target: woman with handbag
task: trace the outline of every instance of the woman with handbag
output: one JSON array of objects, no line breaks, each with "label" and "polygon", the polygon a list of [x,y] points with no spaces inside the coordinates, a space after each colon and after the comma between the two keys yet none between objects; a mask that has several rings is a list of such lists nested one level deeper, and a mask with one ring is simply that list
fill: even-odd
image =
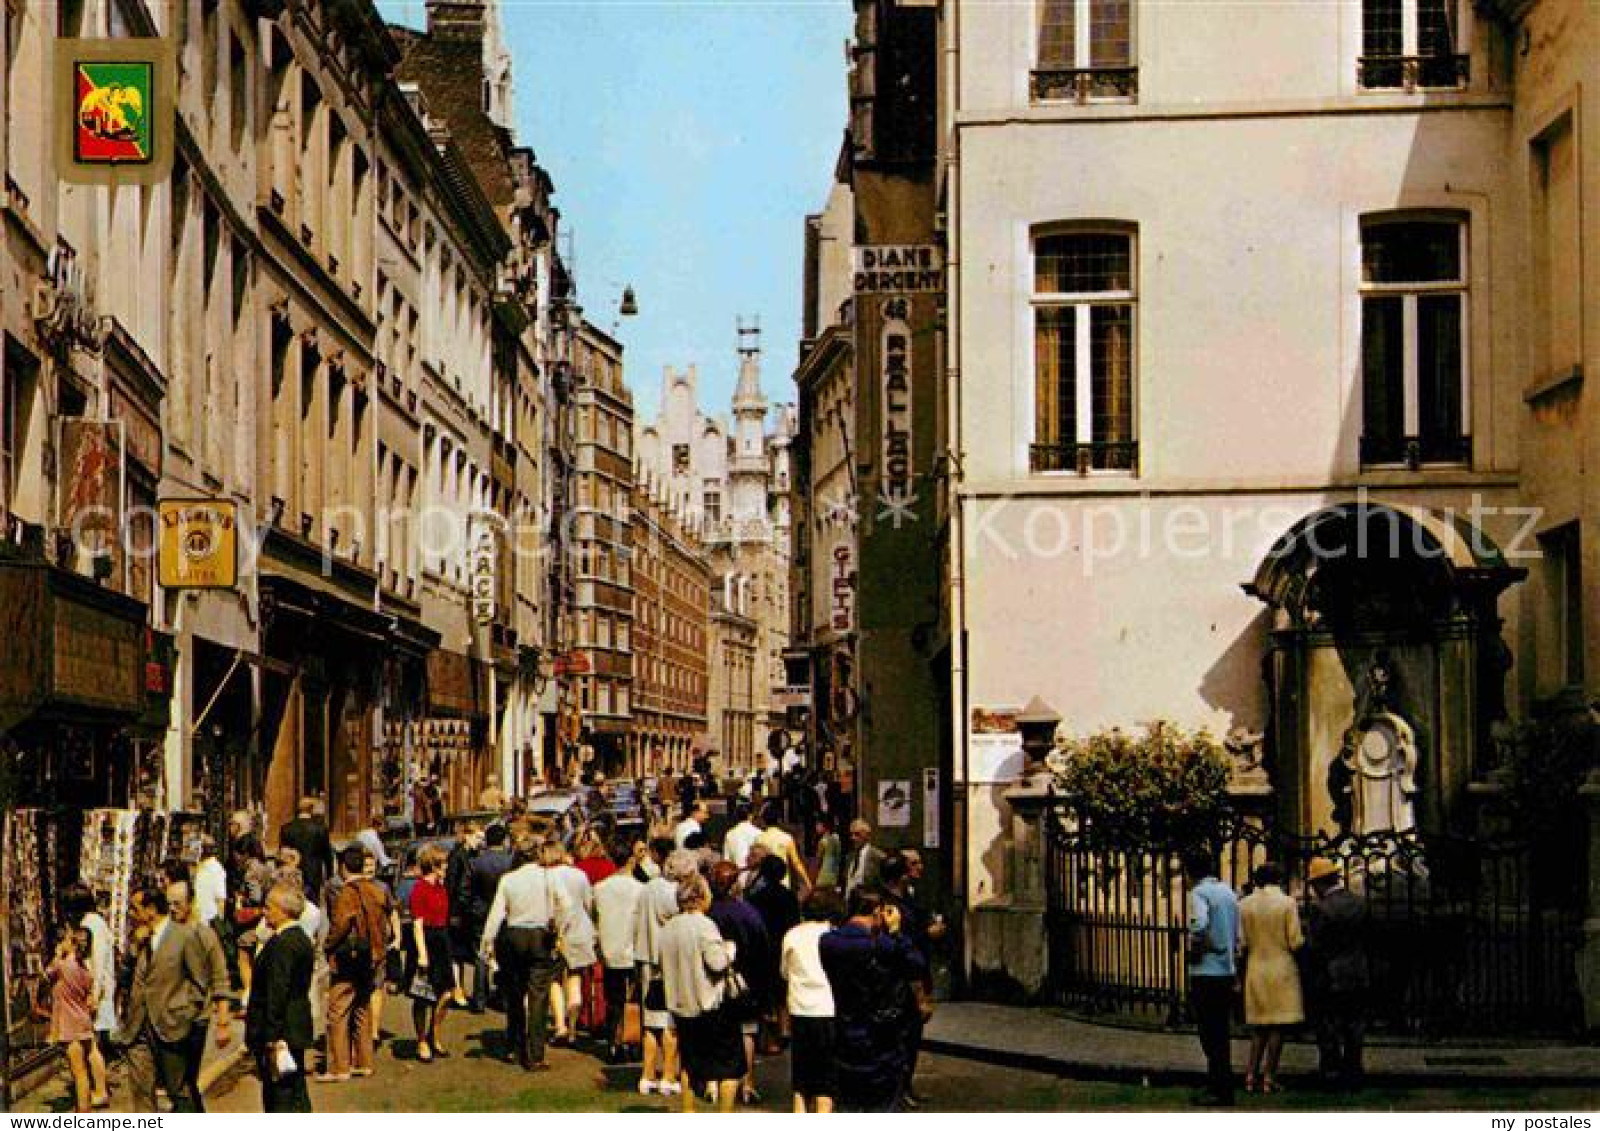
[{"label": "woman with handbag", "polygon": [[408,991],[413,1003],[412,1011],[417,1040],[417,1059],[425,1064],[450,1055],[442,1044],[443,1023],[455,985],[455,975],[449,933],[449,895],[443,882],[447,854],[440,846],[430,844],[421,850],[418,860],[420,875],[410,894],[410,906],[413,922],[413,964]]},{"label": "woman with handbag", "polygon": [[712,868],[710,878],[712,901],[708,914],[723,938],[737,946],[735,969],[748,991],[725,1007],[733,1012],[740,1026],[745,1054],[745,1070],[741,1091],[741,1102],[755,1105],[761,1098],[755,1087],[755,1065],[760,1022],[777,999],[778,969],[777,948],[760,914],[735,893],[741,875],[739,867],[732,860],[722,860]]},{"label": "woman with handbag", "polygon": [[705,880],[696,874],[680,882],[678,890],[679,913],[666,923],[661,933],[661,966],[666,1003],[678,1035],[678,1045],[683,1074],[683,1111],[694,1113],[697,1093],[705,1092],[714,1098],[721,1112],[733,1111],[745,1071],[744,1048],[734,1003],[748,991],[733,967],[737,945],[724,939],[706,913],[712,900]]}]

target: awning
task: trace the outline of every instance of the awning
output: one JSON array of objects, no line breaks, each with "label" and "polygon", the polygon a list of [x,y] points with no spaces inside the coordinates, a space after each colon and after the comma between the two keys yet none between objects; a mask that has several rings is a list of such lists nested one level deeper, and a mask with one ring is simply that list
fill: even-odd
[{"label": "awning", "polygon": [[41,560],[0,560],[0,638],[6,642],[7,661],[0,665],[0,729],[6,729],[39,710],[56,707],[133,717],[145,710],[146,604]]}]

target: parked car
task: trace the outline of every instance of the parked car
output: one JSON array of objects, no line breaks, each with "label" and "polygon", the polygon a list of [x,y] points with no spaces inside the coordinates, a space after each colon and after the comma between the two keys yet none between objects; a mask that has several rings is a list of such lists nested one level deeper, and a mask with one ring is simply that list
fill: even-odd
[{"label": "parked car", "polygon": [[577,790],[560,789],[548,791],[537,795],[527,801],[527,812],[530,817],[542,818],[551,822],[564,843],[570,845],[577,832],[589,819],[583,793]]}]

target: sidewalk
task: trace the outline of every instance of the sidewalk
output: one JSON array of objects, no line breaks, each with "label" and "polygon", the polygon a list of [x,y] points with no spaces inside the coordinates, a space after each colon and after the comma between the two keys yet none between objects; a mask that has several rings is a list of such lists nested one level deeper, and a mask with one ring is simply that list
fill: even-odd
[{"label": "sidewalk", "polygon": [[[1142,1030],[1078,1021],[1045,1007],[1026,1008],[970,1002],[940,1003],[925,1033],[924,1048],[934,1053],[1082,1078],[1161,1083],[1204,1081],[1204,1061],[1194,1034]],[[1370,1041],[1366,1055],[1367,1075],[1375,1083],[1401,1086],[1530,1083],[1600,1085],[1600,1048],[1575,1044],[1419,1044]],[[1316,1048],[1308,1040],[1287,1045],[1281,1062],[1284,1076],[1310,1075],[1316,1069]],[[1248,1040],[1235,1040],[1233,1064],[1242,1071],[1248,1051]]]},{"label": "sidewalk", "polygon": [[[70,1078],[63,1057],[29,1089],[15,1098],[13,1110],[20,1113],[60,1111],[71,1111],[73,1103]],[[236,1019],[230,1030],[232,1039],[226,1048],[217,1048],[214,1032],[208,1036],[199,1078],[201,1089],[209,1097],[219,1084],[224,1088],[229,1085],[229,1078],[242,1063],[245,1056],[243,1022]],[[118,1057],[111,1066],[111,1105],[108,1110],[113,1113],[128,1113],[132,1111],[123,1062]]]}]

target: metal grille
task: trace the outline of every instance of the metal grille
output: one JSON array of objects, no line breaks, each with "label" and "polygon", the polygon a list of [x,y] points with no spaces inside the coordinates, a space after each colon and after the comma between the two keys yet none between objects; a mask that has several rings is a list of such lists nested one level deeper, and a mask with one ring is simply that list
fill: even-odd
[{"label": "metal grille", "polygon": [[[1238,890],[1245,887],[1252,869],[1270,858],[1285,869],[1292,891],[1304,892],[1308,863],[1319,855],[1339,862],[1351,887],[1365,895],[1370,913],[1366,948],[1372,972],[1371,1017],[1378,1030],[1425,1037],[1476,1034],[1575,1034],[1582,1026],[1575,971],[1583,880],[1567,859],[1560,868],[1540,867],[1532,846],[1426,834],[1302,838],[1234,820],[1220,843],[1220,876]],[[1174,854],[1162,851],[1104,851],[1087,845],[1064,808],[1047,817],[1046,880],[1051,992],[1058,1004],[1088,1013],[1135,1016],[1176,1027],[1187,1017],[1187,885]]]}]

